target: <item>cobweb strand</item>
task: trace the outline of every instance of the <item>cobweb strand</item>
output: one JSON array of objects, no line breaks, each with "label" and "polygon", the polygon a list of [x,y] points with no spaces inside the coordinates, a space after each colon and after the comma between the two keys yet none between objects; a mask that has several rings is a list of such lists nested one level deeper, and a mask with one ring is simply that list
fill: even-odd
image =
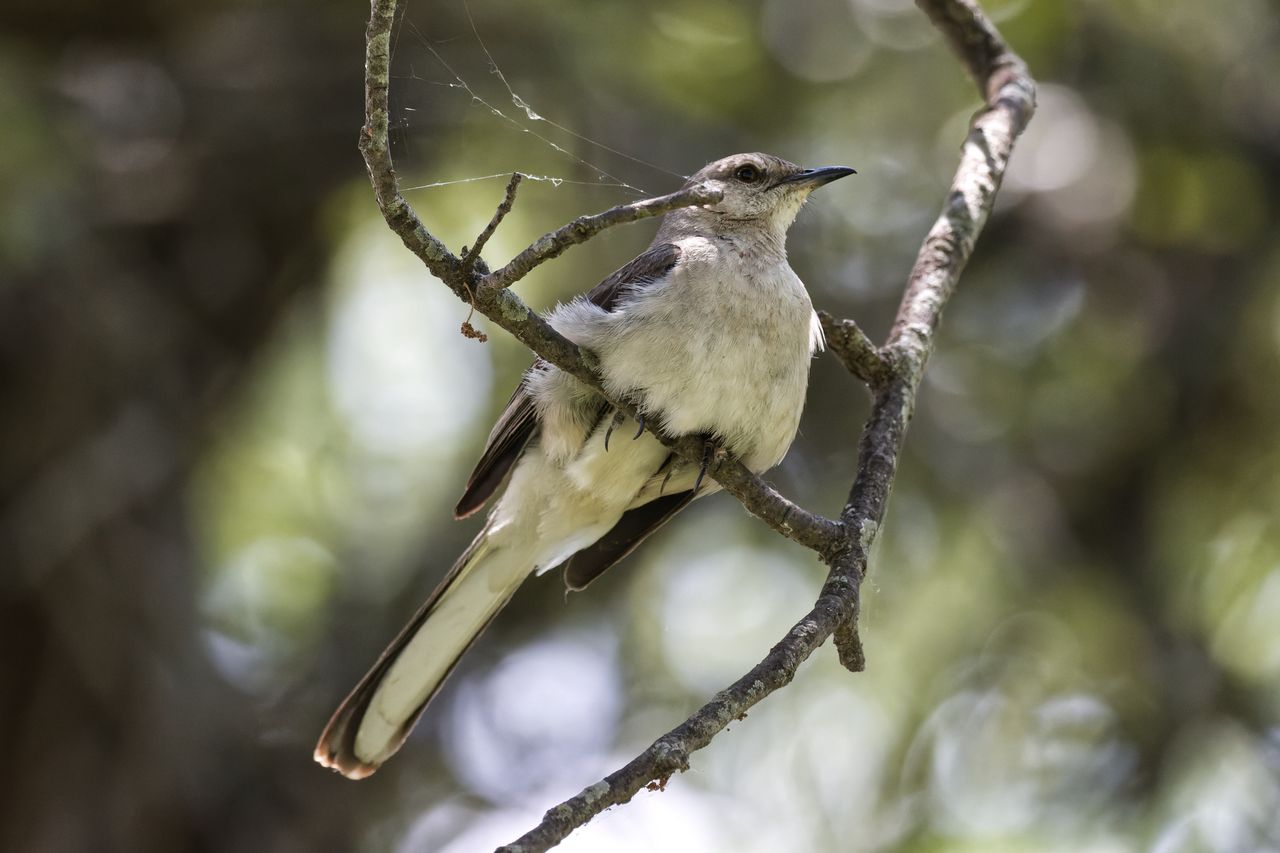
[{"label": "cobweb strand", "polygon": [[477,43],[485,55],[492,73],[496,75],[506,89],[513,104],[522,111],[530,121],[541,121],[574,138],[620,157],[671,176],[686,180],[688,176],[680,174],[638,157],[631,155],[579,133],[548,118],[535,111],[531,104],[515,92],[481,35],[473,17],[468,0],[463,0],[463,6],[471,29]]},{"label": "cobweb strand", "polygon": [[[596,165],[526,125],[481,96],[443,56],[436,45],[458,39],[432,40],[408,17],[407,10],[401,16],[401,26],[406,25],[417,39],[452,78],[452,83],[421,78],[411,69],[410,79],[434,85],[440,85],[465,91],[474,103],[479,105],[517,131],[532,136],[554,151],[595,174],[599,180],[592,182],[545,176],[529,176],[531,180],[542,180],[556,185],[569,184],[618,188],[640,196],[653,195],[649,191],[628,182]],[[574,139],[646,167],[683,180],[687,177],[598,141],[547,118],[536,111],[533,106],[515,91],[482,37],[467,0],[462,0],[471,33],[487,60],[491,73],[498,77],[513,105],[523,113],[524,118],[531,122],[542,122]],[[473,179],[462,180],[433,182],[410,189],[416,189],[468,182]],[[489,180],[491,176],[479,176],[473,180]]]},{"label": "cobweb strand", "polygon": [[[547,175],[534,175],[523,172],[518,172],[525,180],[548,183],[555,187],[565,184],[607,188],[636,188],[620,183],[604,183],[597,181],[582,181]],[[434,182],[402,188],[402,192],[406,192],[504,178],[510,178],[513,173],[509,171],[486,175]]]},{"label": "cobweb strand", "polygon": [[[454,79],[454,83],[446,84],[453,88],[460,88],[468,93],[474,103],[478,103],[494,115],[523,133],[528,134],[539,140],[557,152],[614,184],[642,196],[651,194],[645,190],[633,185],[585,160],[547,137],[525,126],[479,95],[445,59],[411,19],[406,18],[405,22],[437,61]],[[411,71],[413,78],[421,80],[415,73]]]}]

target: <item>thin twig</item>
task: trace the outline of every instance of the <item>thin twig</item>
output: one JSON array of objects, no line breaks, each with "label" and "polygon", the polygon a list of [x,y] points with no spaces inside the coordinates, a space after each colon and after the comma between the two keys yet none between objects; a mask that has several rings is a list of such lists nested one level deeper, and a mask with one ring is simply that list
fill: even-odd
[{"label": "thin twig", "polygon": [[598,214],[579,217],[555,231],[542,236],[500,269],[485,277],[479,285],[482,290],[507,288],[543,263],[556,257],[572,246],[586,241],[608,228],[667,213],[678,208],[715,203],[723,197],[721,191],[701,185],[695,185],[667,195],[617,206]]},{"label": "thin twig", "polygon": [[852,319],[837,319],[827,311],[819,310],[818,314],[823,330],[828,350],[839,359],[848,371],[874,389],[880,387],[888,381],[892,374],[892,370],[872,341]]},{"label": "thin twig", "polygon": [[498,849],[498,853],[530,853],[550,849],[591,818],[608,808],[628,802],[637,793],[656,781],[660,788],[672,774],[688,769],[690,755],[705,746],[730,723],[745,716],[748,710],[766,696],[790,683],[798,668],[831,633],[839,622],[848,615],[850,602],[856,600],[857,591],[841,588],[829,581],[812,611],[791,628],[760,663],[621,768],[548,812],[537,827],[516,841]]},{"label": "thin twig", "polygon": [[511,212],[515,199],[518,187],[524,176],[521,172],[513,172],[505,191],[503,200],[499,204],[489,222],[476,239],[473,246],[464,252],[461,263],[461,276],[468,279],[485,246],[505,217]]},{"label": "thin twig", "polygon": [[365,160],[378,204],[388,225],[402,240],[408,249],[418,256],[433,274],[443,279],[458,269],[459,259],[423,227],[416,213],[400,193],[390,154],[389,139],[389,85],[391,54],[391,33],[395,18],[396,0],[373,0],[366,36],[365,123],[360,133],[359,148]]},{"label": "thin twig", "polygon": [[487,225],[477,237],[472,248],[468,250],[464,245],[458,275],[466,289],[470,310],[460,329],[465,337],[477,340],[482,343],[487,341],[487,335],[475,329],[470,322],[475,310],[475,291],[472,283],[473,271],[478,270],[481,275],[487,275],[490,271],[481,257],[481,252],[504,218],[512,210],[518,186],[524,175],[515,171],[511,176],[502,199]]}]

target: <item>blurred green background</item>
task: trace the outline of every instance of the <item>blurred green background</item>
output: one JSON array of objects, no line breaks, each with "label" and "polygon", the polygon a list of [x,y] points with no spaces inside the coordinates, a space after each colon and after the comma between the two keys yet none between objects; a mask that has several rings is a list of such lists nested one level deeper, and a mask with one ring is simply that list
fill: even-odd
[{"label": "blurred green background", "polygon": [[[178,3],[6,0],[0,19],[0,709],[8,766],[0,785],[0,848],[17,851],[481,851],[517,837],[550,805],[613,769],[754,663],[816,597],[823,569],[721,495],[701,503],[585,593],[567,598],[557,577],[530,582],[468,657],[400,755],[369,781],[354,785],[313,765],[310,749],[329,713],[478,528],[449,514],[490,424],[530,356],[498,329],[484,345],[457,334],[467,312],[382,226],[357,152],[366,5],[352,0]],[[1019,146],[993,218],[944,320],[864,598],[867,673],[850,676],[824,647],[795,679],[713,743],[666,790],[605,814],[563,846],[576,851],[1100,850],[1249,851],[1280,848],[1280,15],[1264,0],[1007,0],[988,7],[1041,83],[1039,112]],[[917,246],[940,206],[976,94],[922,14],[902,0],[471,1],[470,15],[520,102],[492,72],[461,0],[410,0],[395,43],[394,152],[405,187],[521,170],[562,180],[528,183],[485,255],[496,263],[572,216],[678,186],[682,175],[727,152],[764,149],[808,165],[852,164],[860,174],[819,193],[791,233],[791,257],[818,304],[884,337]],[[771,479],[810,508],[836,514],[850,480],[867,395],[828,356],[817,360],[799,442]],[[539,269],[518,291],[540,308],[589,287],[647,243],[654,224],[616,230]],[[426,223],[454,249],[474,239],[503,192],[496,178],[409,191]]]}]

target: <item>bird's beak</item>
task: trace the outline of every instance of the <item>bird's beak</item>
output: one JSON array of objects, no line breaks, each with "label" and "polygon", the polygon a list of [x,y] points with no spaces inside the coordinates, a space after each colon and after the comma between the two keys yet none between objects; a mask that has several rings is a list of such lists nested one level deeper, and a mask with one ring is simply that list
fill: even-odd
[{"label": "bird's beak", "polygon": [[836,167],[832,166],[804,170],[782,179],[778,184],[796,184],[806,187],[811,190],[852,174],[856,174],[856,170],[846,167]]}]

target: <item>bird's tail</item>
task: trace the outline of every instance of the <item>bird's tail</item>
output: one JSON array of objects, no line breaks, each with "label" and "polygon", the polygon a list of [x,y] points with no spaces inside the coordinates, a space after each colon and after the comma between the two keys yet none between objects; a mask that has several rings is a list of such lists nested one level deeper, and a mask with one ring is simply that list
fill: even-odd
[{"label": "bird's tail", "polygon": [[496,542],[486,527],[333,715],[320,738],[315,751],[315,760],[353,779],[366,778],[399,749],[427,705],[462,656],[533,569],[523,551]]}]

